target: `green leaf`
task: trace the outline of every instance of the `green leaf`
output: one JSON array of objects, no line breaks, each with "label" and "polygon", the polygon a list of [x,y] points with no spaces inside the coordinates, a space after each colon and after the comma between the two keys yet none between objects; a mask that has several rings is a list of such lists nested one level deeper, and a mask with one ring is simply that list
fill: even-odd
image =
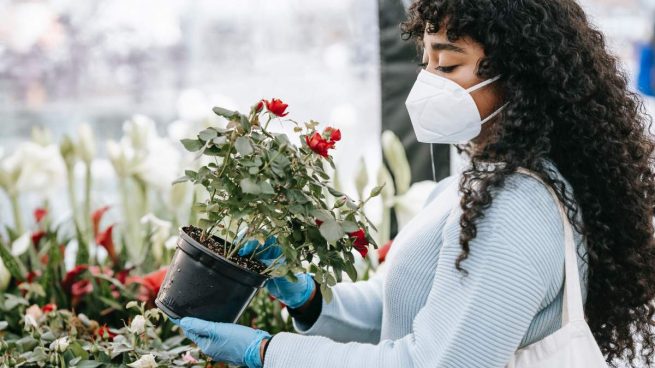
[{"label": "green leaf", "polygon": [[238,153],[242,156],[247,156],[253,153],[253,148],[251,144],[249,139],[246,137],[238,137],[235,142],[235,147]]},{"label": "green leaf", "polygon": [[329,243],[333,243],[343,238],[345,233],[339,224],[333,219],[331,220],[327,220],[320,225],[319,230],[321,234]]},{"label": "green leaf", "polygon": [[330,303],[332,299],[332,289],[323,284],[322,283],[320,287],[322,296],[327,303]]},{"label": "green leaf", "polygon": [[371,190],[370,195],[370,197],[375,197],[379,195],[384,187],[384,184],[380,186],[377,186]]},{"label": "green leaf", "polygon": [[20,281],[24,280],[22,271],[24,267],[20,261],[20,260],[13,256],[6,247],[2,244],[0,244],[0,256],[5,266],[10,273],[16,280]]},{"label": "green leaf", "polygon": [[268,180],[264,181],[259,184],[261,192],[261,193],[266,194],[274,194],[276,193],[274,189]]},{"label": "green leaf", "polygon": [[204,144],[201,140],[197,139],[182,139],[181,142],[185,148],[187,150],[191,152],[195,152],[200,150],[204,145]]},{"label": "green leaf", "polygon": [[359,228],[356,223],[349,221],[343,221],[341,224],[341,225],[345,232],[350,233],[359,230]]},{"label": "green leaf", "polygon": [[330,221],[335,222],[335,220],[331,212],[328,211],[323,209],[315,209],[311,211],[312,216],[316,217],[315,218],[324,222],[328,222]]},{"label": "green leaf", "polygon": [[240,123],[242,128],[247,132],[249,132],[251,128],[251,124],[247,117],[244,115],[240,115]]},{"label": "green leaf", "polygon": [[172,185],[180,184],[186,182],[187,182],[191,179],[187,176],[183,176],[179,178],[178,178],[172,182]]},{"label": "green leaf", "polygon": [[218,135],[217,131],[211,128],[207,128],[199,133],[198,136],[202,141],[209,141],[218,136]]},{"label": "green leaf", "polygon": [[217,106],[218,107],[213,107],[213,112],[218,115],[229,119],[230,118],[236,114],[237,112],[219,107]]},{"label": "green leaf", "polygon": [[329,186],[327,188],[330,193],[331,194],[336,197],[340,197],[345,196],[345,194]]},{"label": "green leaf", "polygon": [[261,187],[251,179],[249,178],[245,178],[240,181],[240,186],[243,193],[256,194],[260,194],[261,192]]},{"label": "green leaf", "polygon": [[346,262],[344,266],[345,267],[345,271],[349,277],[352,281],[357,281],[357,272],[353,264],[354,263]]},{"label": "green leaf", "polygon": [[219,146],[223,145],[227,142],[227,138],[224,136],[218,136],[212,140],[212,142],[214,145]]}]

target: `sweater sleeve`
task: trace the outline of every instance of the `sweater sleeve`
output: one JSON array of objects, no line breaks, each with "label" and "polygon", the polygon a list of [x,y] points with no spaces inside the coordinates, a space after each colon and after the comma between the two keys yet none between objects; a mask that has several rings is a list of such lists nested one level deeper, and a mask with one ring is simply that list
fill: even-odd
[{"label": "sweater sleeve", "polygon": [[320,315],[313,325],[307,327],[294,318],[293,323],[297,332],[307,335],[318,335],[328,337],[335,341],[354,341],[374,343],[379,342],[382,313],[382,288],[383,272],[377,272],[369,280],[352,283],[344,282],[333,286],[333,297],[329,304],[323,299]]},{"label": "sweater sleeve", "polygon": [[[267,368],[290,367],[405,367],[460,368],[477,367],[503,368],[520,344],[550,287],[559,283],[563,265],[563,228],[556,205],[545,187],[534,179],[511,176],[506,183],[507,190],[500,190],[482,219],[476,222],[478,235],[470,243],[470,255],[460,265],[470,273],[465,277],[455,269],[454,263],[461,250],[458,242],[460,209],[454,211],[448,219],[443,234],[443,244],[432,285],[426,303],[414,318],[412,332],[397,340],[384,340],[375,344],[355,342],[341,343],[321,336],[302,336],[291,333],[279,333],[270,344],[265,362]],[[340,301],[357,310],[358,300],[344,300],[359,295],[340,293]],[[355,312],[351,325],[364,315]]]}]

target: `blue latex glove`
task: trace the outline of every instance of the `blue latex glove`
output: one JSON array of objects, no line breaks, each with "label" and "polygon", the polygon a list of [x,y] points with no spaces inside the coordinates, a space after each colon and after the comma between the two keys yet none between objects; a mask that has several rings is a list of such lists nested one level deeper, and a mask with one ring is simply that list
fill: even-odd
[{"label": "blue latex glove", "polygon": [[[305,304],[310,298],[315,288],[315,284],[313,278],[308,273],[298,273],[294,275],[299,279],[295,282],[288,280],[285,276],[270,278],[265,285],[269,293],[281,301],[290,308],[298,308]],[[282,255],[282,250],[278,245],[276,236],[269,236],[263,245],[257,240],[251,240],[245,243],[243,247],[239,250],[238,255],[244,257],[255,252],[255,257],[269,267],[276,259]],[[279,264],[284,264],[284,256],[276,262]]]},{"label": "blue latex glove", "polygon": [[271,337],[269,333],[261,330],[257,330],[236,324],[211,322],[191,317],[184,317],[179,320],[170,319],[172,322],[181,327],[187,337],[191,340],[207,355],[220,362],[224,362],[240,366],[246,366],[249,368],[262,368],[262,362],[260,354],[260,347],[262,340]]}]

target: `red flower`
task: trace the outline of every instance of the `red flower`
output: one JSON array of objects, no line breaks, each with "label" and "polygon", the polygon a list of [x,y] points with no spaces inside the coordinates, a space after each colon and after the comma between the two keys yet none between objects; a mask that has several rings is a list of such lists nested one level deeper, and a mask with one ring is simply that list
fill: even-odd
[{"label": "red flower", "polygon": [[40,242],[42,238],[46,235],[46,232],[42,230],[40,230],[33,233],[32,232],[31,238],[32,242],[37,249],[38,249],[39,242]]},{"label": "red flower", "polygon": [[30,283],[34,282],[35,279],[41,275],[41,272],[37,270],[38,271],[32,271],[28,272],[25,279],[26,279],[26,282]]},{"label": "red flower", "polygon": [[378,251],[378,260],[379,264],[384,262],[392,244],[393,240],[390,240],[382,246]]},{"label": "red flower", "polygon": [[354,237],[355,239],[353,243],[353,247],[363,256],[361,257],[366,257],[368,250],[368,245],[369,243],[366,237],[366,235],[363,229],[356,230],[358,231],[348,233],[349,237]]},{"label": "red flower", "polygon": [[324,134],[328,134],[329,140],[336,142],[337,141],[341,140],[341,133],[339,129],[336,129],[331,127],[327,127],[324,131]]},{"label": "red flower", "polygon": [[114,246],[112,234],[114,225],[111,225],[106,229],[102,232],[96,235],[96,243],[106,249],[110,258],[111,258],[112,262],[116,263],[117,261],[115,250],[115,246]]},{"label": "red flower", "polygon": [[74,267],[74,268],[67,272],[62,282],[63,289],[70,293],[72,286],[73,283],[77,277],[88,269],[88,265],[82,264],[83,265],[78,265]]},{"label": "red flower", "polygon": [[38,208],[34,210],[34,217],[37,223],[39,223],[44,219],[48,212],[45,208]]},{"label": "red flower", "polygon": [[263,107],[263,100],[262,100],[258,102],[255,108],[255,113],[258,113],[262,111]]},{"label": "red flower", "polygon": [[94,236],[98,236],[99,228],[100,223],[103,216],[110,208],[110,206],[104,206],[94,211],[91,215],[92,222],[93,228],[93,232]]},{"label": "red flower", "polygon": [[266,100],[262,100],[265,102],[267,110],[279,117],[283,117],[289,114],[285,112],[285,111],[288,106],[288,105],[284,103],[279,99],[274,98],[270,101]]},{"label": "red flower", "polygon": [[160,289],[166,275],[168,267],[163,267],[158,270],[148,274],[142,277],[137,276],[131,277],[127,277],[126,284],[135,283],[142,285],[139,298],[142,301],[152,302],[156,297]]},{"label": "red flower", "polygon": [[325,139],[322,135],[315,131],[311,137],[305,135],[305,140],[310,149],[316,153],[324,157],[328,157],[328,149],[334,148],[334,141],[330,141]]},{"label": "red flower", "polygon": [[85,295],[90,294],[93,290],[93,284],[88,280],[84,279],[76,282],[72,284],[71,289],[71,294],[74,300],[80,298]]},{"label": "red flower", "polygon": [[57,308],[56,304],[51,303],[45,305],[41,308],[43,312],[44,313],[48,313],[56,310]]},{"label": "red flower", "polygon": [[109,341],[113,341],[113,338],[117,335],[114,333],[112,333],[105,323],[104,324],[96,329],[94,333],[98,338],[103,339],[106,337]]}]

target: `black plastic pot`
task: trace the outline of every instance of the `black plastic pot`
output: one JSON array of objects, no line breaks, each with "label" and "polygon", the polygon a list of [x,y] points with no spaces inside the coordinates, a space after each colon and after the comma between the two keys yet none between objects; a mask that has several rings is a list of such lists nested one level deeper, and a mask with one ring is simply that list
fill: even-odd
[{"label": "black plastic pot", "polygon": [[177,319],[182,317],[189,316],[211,321],[233,323],[237,321],[256,293],[263,285],[267,277],[243,268],[214,253],[187,234],[184,230],[180,228],[180,235],[175,253],[155,302],[158,308],[171,317]]}]

